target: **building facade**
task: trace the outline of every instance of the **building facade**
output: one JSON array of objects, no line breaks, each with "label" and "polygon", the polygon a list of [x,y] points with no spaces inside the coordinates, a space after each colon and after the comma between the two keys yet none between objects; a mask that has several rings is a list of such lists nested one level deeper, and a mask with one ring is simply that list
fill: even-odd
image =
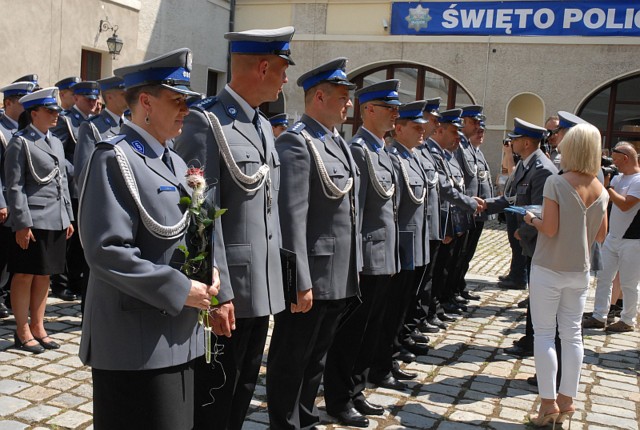
[{"label": "building facade", "polygon": [[[361,85],[391,78],[401,79],[401,97],[404,101],[441,96],[446,107],[457,107],[471,103],[484,104],[488,128],[484,149],[495,173],[499,172],[502,139],[506,130],[510,129],[516,116],[541,125],[547,117],[561,110],[577,113],[601,129],[604,148],[620,140],[640,140],[640,9],[635,2],[629,1],[549,2],[545,1],[493,2],[464,1],[454,2],[395,2],[379,0],[236,0],[236,26],[238,30],[293,25],[296,29],[292,49],[296,65],[288,69],[290,83],[284,87],[283,101],[268,108],[282,109],[295,118],[304,111],[302,90],[295,86],[295,81],[302,73],[334,57],[345,56],[349,58],[348,71],[351,80]],[[348,138],[359,124],[357,104],[342,130]]]}]

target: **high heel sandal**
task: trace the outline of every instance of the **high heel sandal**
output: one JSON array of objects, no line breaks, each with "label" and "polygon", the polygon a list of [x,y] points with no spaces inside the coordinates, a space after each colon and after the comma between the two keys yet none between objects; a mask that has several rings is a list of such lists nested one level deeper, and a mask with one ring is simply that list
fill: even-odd
[{"label": "high heel sandal", "polygon": [[532,420],[535,427],[545,427],[551,424],[553,429],[554,429],[560,415],[560,413],[551,413],[545,415],[539,416]]},{"label": "high heel sandal", "polygon": [[563,424],[566,419],[568,418],[569,422],[568,430],[569,429],[571,428],[571,424],[572,418],[575,412],[575,410],[567,410],[569,411],[560,412],[560,413],[557,419],[557,423],[559,424]]},{"label": "high heel sandal", "polygon": [[31,338],[23,342],[18,338],[17,332],[14,332],[14,344],[15,348],[36,354],[39,354],[45,352],[45,348],[39,344],[31,346],[25,344],[36,340]]}]

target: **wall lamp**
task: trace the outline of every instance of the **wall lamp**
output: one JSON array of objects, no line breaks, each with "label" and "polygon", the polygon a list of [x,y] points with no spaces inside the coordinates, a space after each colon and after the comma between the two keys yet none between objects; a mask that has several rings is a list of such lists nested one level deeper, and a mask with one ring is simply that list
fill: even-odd
[{"label": "wall lamp", "polygon": [[124,44],[122,40],[117,36],[118,25],[113,25],[109,22],[108,17],[100,21],[99,28],[99,33],[105,32],[110,30],[113,31],[113,35],[106,40],[109,52],[114,60],[120,53]]}]

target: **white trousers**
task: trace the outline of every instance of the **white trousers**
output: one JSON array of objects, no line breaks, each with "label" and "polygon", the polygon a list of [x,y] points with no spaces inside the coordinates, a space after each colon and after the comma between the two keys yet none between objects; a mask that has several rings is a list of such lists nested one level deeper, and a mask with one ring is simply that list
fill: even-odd
[{"label": "white trousers", "polygon": [[540,397],[544,399],[556,399],[556,380],[558,367],[555,343],[556,325],[561,339],[562,353],[562,373],[561,384],[558,391],[562,394],[573,398],[577,396],[581,368],[583,357],[583,346],[581,330],[581,323],[587,295],[589,278],[589,272],[558,272],[533,264],[530,279],[530,308],[534,330],[534,356]]},{"label": "white trousers", "polygon": [[608,235],[602,248],[603,270],[598,274],[593,317],[603,322],[606,320],[610,305],[612,292],[612,282],[616,274],[620,272],[620,283],[623,296],[623,310],[621,314],[621,320],[628,325],[635,326],[637,317],[638,299],[638,288],[640,280],[640,239],[619,239]]}]

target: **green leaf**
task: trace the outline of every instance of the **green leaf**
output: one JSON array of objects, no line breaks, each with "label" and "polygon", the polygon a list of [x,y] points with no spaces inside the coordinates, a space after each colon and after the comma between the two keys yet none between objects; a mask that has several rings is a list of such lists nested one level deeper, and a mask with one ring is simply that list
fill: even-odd
[{"label": "green leaf", "polygon": [[213,222],[213,220],[208,218],[201,220],[202,224],[206,227],[209,227]]},{"label": "green leaf", "polygon": [[178,245],[177,248],[184,254],[185,258],[188,258],[189,254],[189,252],[185,245]]},{"label": "green leaf", "polygon": [[225,209],[220,209],[215,211],[213,215],[213,219],[216,219],[223,215],[225,213],[226,213],[228,209],[224,208]]},{"label": "green leaf", "polygon": [[201,253],[203,254],[200,254],[191,260],[192,262],[196,262],[203,261],[205,259],[206,255],[206,253]]},{"label": "green leaf", "polygon": [[198,208],[190,208],[189,211],[190,213],[195,215],[199,215],[199,213],[200,213]]},{"label": "green leaf", "polygon": [[187,196],[185,196],[181,198],[179,202],[181,205],[190,206],[191,204],[191,198]]},{"label": "green leaf", "polygon": [[219,303],[218,299],[214,296],[212,296],[211,301],[211,305],[213,305],[214,306],[219,304]]}]

